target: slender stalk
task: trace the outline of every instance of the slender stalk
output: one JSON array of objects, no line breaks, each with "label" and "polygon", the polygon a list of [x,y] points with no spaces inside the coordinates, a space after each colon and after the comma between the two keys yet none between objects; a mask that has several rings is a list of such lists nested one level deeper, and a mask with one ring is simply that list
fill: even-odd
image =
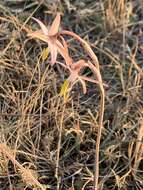
[{"label": "slender stalk", "polygon": [[68,35],[69,35],[73,37],[81,43],[88,54],[91,58],[95,65],[93,65],[90,61],[88,64],[91,69],[96,76],[97,79],[99,83],[100,95],[101,97],[100,102],[99,119],[99,123],[97,135],[96,144],[95,153],[95,157],[94,180],[94,190],[96,190],[98,189],[99,171],[99,160],[100,146],[101,136],[103,124],[104,109],[105,101],[105,94],[103,85],[102,78],[100,71],[98,59],[97,58],[89,44],[79,36],[73,32],[65,30],[64,30],[59,34]]},{"label": "slender stalk", "polygon": [[100,103],[99,118],[99,123],[96,142],[95,158],[95,162],[94,175],[94,190],[97,190],[98,188],[99,172],[99,164],[100,158],[99,160],[100,150],[100,146],[101,136],[103,124],[104,109],[105,101],[105,94],[103,86],[100,86],[100,92],[101,98]]}]

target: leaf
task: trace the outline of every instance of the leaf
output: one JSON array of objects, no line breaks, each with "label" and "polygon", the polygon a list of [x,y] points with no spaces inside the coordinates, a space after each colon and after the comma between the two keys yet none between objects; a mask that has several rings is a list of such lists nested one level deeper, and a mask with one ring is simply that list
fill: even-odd
[{"label": "leaf", "polygon": [[41,55],[43,61],[45,61],[47,58],[49,54],[49,50],[48,47],[46,48],[44,48]]}]

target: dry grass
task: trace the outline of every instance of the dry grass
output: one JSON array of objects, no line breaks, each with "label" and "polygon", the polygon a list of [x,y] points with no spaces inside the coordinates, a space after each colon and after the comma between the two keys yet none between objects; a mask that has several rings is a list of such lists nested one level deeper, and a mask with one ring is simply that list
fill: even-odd
[{"label": "dry grass", "polygon": [[[88,91],[86,95],[82,95],[82,89],[80,85],[75,86],[63,112],[64,103],[59,94],[61,86],[66,77],[63,70],[59,66],[50,67],[47,60],[42,60],[41,55],[43,50],[46,46],[43,42],[28,39],[26,33],[31,28],[36,29],[37,25],[30,19],[33,16],[48,23],[52,21],[48,18],[54,17],[56,8],[63,12],[62,27],[74,31],[88,41],[89,41],[99,59],[103,78],[108,87],[106,87],[106,95],[104,125],[102,136],[100,151],[100,190],[143,190],[143,95],[142,78],[143,74],[142,70],[143,66],[143,25],[142,1],[108,0],[110,1],[101,0],[95,2],[91,0],[83,0],[81,1],[63,1],[57,6],[53,6],[45,1],[41,4],[37,1],[26,1],[26,3],[20,3],[18,13],[15,5],[0,3],[0,117],[0,190],[49,189],[56,189],[58,184],[60,190],[93,190],[94,158],[95,142],[98,126],[99,111],[98,113],[99,93],[95,85],[88,83]],[[69,45],[72,44],[71,50],[71,54],[76,54],[76,59],[85,58],[84,52],[80,51],[77,43],[75,44],[73,40],[69,40]],[[62,116],[62,130],[60,146],[58,172],[59,177],[57,182],[55,175],[57,164],[57,148],[61,118]],[[84,71],[91,77],[91,73],[88,69]],[[26,8],[23,12],[19,11],[24,7]]]}]

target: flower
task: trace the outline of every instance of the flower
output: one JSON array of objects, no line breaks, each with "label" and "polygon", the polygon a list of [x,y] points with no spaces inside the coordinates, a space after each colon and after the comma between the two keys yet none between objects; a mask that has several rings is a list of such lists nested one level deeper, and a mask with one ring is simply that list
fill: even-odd
[{"label": "flower", "polygon": [[70,75],[67,80],[72,84],[72,87],[76,82],[80,82],[82,86],[83,90],[83,93],[86,94],[87,90],[86,85],[86,81],[88,81],[94,83],[99,83],[99,82],[95,80],[85,76],[80,75],[81,70],[86,67],[89,67],[91,69],[88,63],[87,63],[83,60],[82,59],[80,60],[79,61],[70,63],[69,67],[68,65],[67,67],[70,73]]},{"label": "flower", "polygon": [[[61,19],[60,13],[57,13],[57,14],[52,24],[49,29],[39,20],[35,18],[32,18],[40,25],[41,29],[33,32],[28,32],[28,36],[32,37],[33,38],[37,38],[47,43],[48,43],[49,52],[51,55],[51,63],[53,66],[56,62],[58,52],[64,59],[66,64],[59,62],[58,63],[66,69],[68,69],[70,73],[70,75],[67,80],[71,85],[71,88],[76,82],[80,82],[82,85],[84,95],[87,91],[86,86],[86,81],[88,81],[94,83],[98,83],[102,82],[98,69],[90,62],[87,63],[83,60],[82,59],[76,62],[75,63],[69,55],[69,54],[67,42],[65,40],[59,32],[60,21]],[[80,75],[82,69],[84,68],[86,67],[90,68],[95,75],[96,73],[97,81],[93,79]]]},{"label": "flower", "polygon": [[[84,81],[88,81],[94,83],[99,83],[99,81],[89,78],[85,76],[80,75],[82,69],[84,69],[86,67],[91,68],[89,69],[93,71],[91,72],[96,72],[97,74],[97,71],[94,65],[90,62],[86,63],[85,60],[81,59],[79,61],[75,62],[72,59],[69,55],[67,43],[66,42],[62,36],[59,37],[61,38],[64,49],[64,51],[62,53],[66,63],[64,66],[64,64],[59,62],[60,65],[64,67],[64,68],[69,70],[70,74],[70,75],[66,81],[65,85],[66,84],[70,83],[71,84],[71,88],[75,83],[80,82],[81,82],[83,90],[84,95],[87,91],[86,86],[86,82]],[[97,78],[99,78],[98,76]]]},{"label": "flower", "polygon": [[40,25],[41,29],[33,32],[29,32],[28,35],[28,36],[33,38],[37,38],[47,43],[48,43],[49,52],[51,55],[51,63],[53,66],[56,62],[57,58],[57,54],[60,53],[63,57],[63,54],[64,48],[62,44],[57,38],[58,38],[58,34],[60,22],[61,18],[60,13],[57,13],[57,14],[52,24],[49,29],[38,19],[34,18],[33,19]]}]

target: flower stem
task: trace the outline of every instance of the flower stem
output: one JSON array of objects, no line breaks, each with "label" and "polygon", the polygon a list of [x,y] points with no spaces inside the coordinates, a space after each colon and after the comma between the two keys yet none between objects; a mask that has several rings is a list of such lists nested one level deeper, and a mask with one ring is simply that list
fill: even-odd
[{"label": "flower stem", "polygon": [[99,171],[99,160],[100,146],[101,136],[103,124],[104,109],[105,101],[105,94],[103,85],[104,85],[102,81],[102,76],[101,76],[99,64],[97,56],[95,54],[89,44],[78,35],[73,32],[65,30],[63,30],[60,34],[64,35],[68,35],[71,36],[77,40],[81,43],[88,54],[91,58],[94,64],[93,64],[90,62],[88,62],[88,64],[91,69],[95,75],[97,79],[100,91],[100,95],[101,97],[100,102],[99,119],[99,123],[97,135],[96,144],[95,153],[95,157],[94,180],[94,190],[96,190],[98,189]]}]

